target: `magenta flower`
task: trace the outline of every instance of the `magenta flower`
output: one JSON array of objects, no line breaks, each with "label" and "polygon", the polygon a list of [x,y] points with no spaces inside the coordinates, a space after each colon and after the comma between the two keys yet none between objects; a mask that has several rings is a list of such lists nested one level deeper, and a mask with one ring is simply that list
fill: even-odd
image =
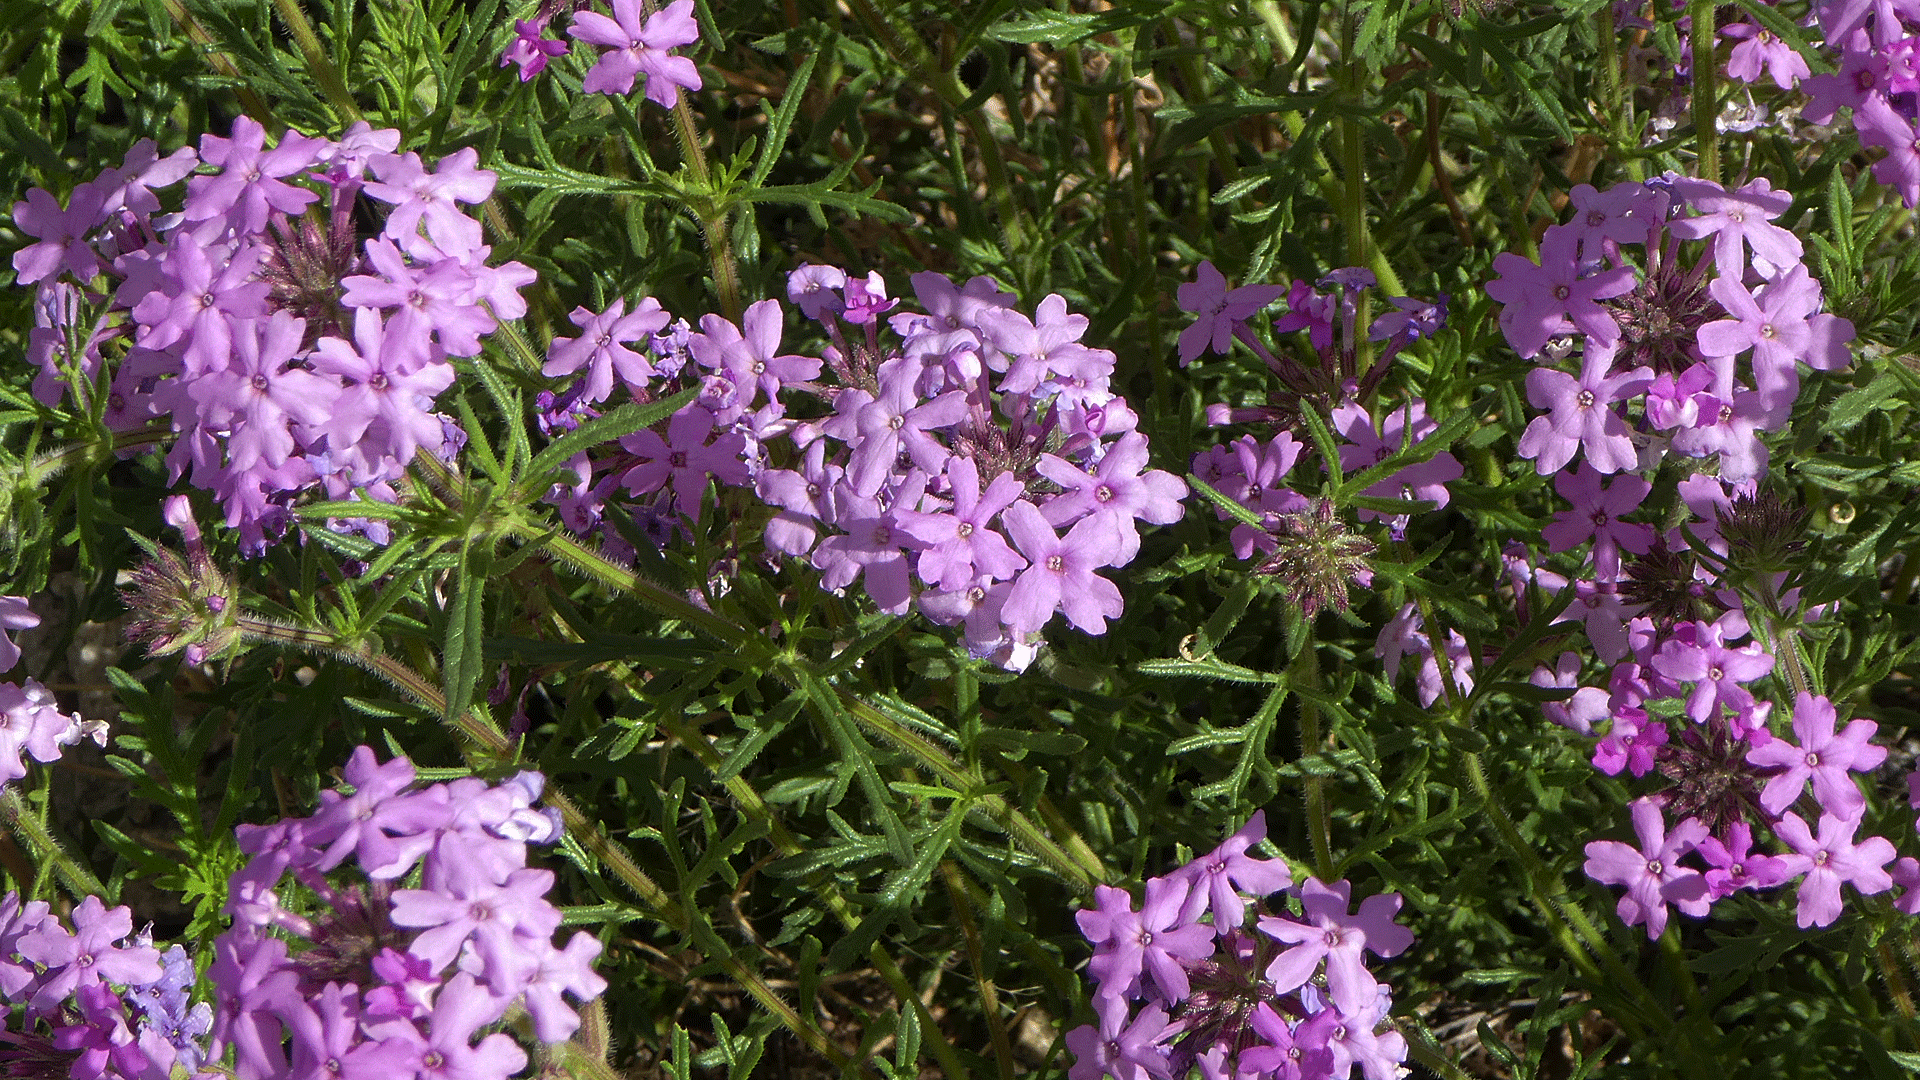
[{"label": "magenta flower", "polygon": [[1696,849],[1711,867],[1705,874],[1705,880],[1715,898],[1721,898],[1741,889],[1766,889],[1782,884],[1794,875],[1784,859],[1752,850],[1752,828],[1746,821],[1736,821],[1729,826],[1727,842],[1711,836],[1701,841]]},{"label": "magenta flower", "polygon": [[1551,552],[1568,551],[1591,539],[1596,577],[1616,580],[1621,570],[1621,548],[1642,556],[1650,551],[1656,534],[1650,526],[1617,520],[1639,508],[1651,490],[1651,483],[1637,476],[1622,476],[1609,486],[1603,486],[1601,474],[1585,461],[1574,473],[1559,472],[1554,481],[1555,490],[1572,504],[1571,509],[1554,513],[1554,521],[1541,532]]},{"label": "magenta flower", "polygon": [[1657,939],[1664,931],[1668,919],[1667,904],[1671,902],[1686,915],[1704,917],[1712,903],[1705,880],[1699,872],[1679,866],[1679,859],[1708,836],[1707,827],[1696,818],[1687,818],[1667,834],[1661,808],[1651,797],[1632,802],[1632,819],[1640,844],[1639,850],[1618,841],[1594,841],[1587,844],[1584,872],[1598,883],[1626,886],[1628,892],[1619,899],[1616,912],[1627,926],[1646,924],[1649,939]]},{"label": "magenta flower", "polygon": [[1197,314],[1199,318],[1180,333],[1178,344],[1180,365],[1186,366],[1208,349],[1222,355],[1228,353],[1235,330],[1259,311],[1283,295],[1285,291],[1281,286],[1250,285],[1227,291],[1225,277],[1208,261],[1203,260],[1197,268],[1197,280],[1179,285],[1176,296],[1181,310]]},{"label": "magenta flower", "polygon": [[543,72],[552,58],[568,53],[568,44],[562,40],[544,38],[547,22],[544,18],[531,21],[515,19],[516,35],[500,56],[499,66],[517,65],[519,69],[519,80],[524,83]]},{"label": "magenta flower", "polygon": [[1669,741],[1668,731],[1663,723],[1649,720],[1644,710],[1634,706],[1622,706],[1613,710],[1609,733],[1597,742],[1591,760],[1595,768],[1608,775],[1618,775],[1624,768],[1636,777],[1645,776],[1654,766],[1658,749]]},{"label": "magenta flower", "polygon": [[1116,564],[1124,544],[1111,518],[1092,517],[1081,520],[1061,539],[1033,504],[1022,501],[1013,503],[1003,515],[1003,524],[1029,564],[1015,581],[1003,611],[1003,620],[1017,635],[1038,632],[1059,609],[1073,626],[1089,634],[1103,634],[1107,618],[1117,618],[1125,608],[1120,592],[1112,582],[1093,573],[1099,568]]},{"label": "magenta flower", "polygon": [[1522,357],[1536,357],[1551,338],[1577,328],[1601,348],[1610,350],[1619,340],[1620,327],[1600,301],[1622,295],[1635,288],[1634,270],[1622,265],[1581,278],[1575,231],[1550,230],[1541,248],[1541,263],[1537,265],[1517,254],[1501,253],[1493,265],[1501,276],[1484,287],[1488,295],[1504,305],[1498,321],[1509,342]]},{"label": "magenta flower", "polygon": [[1637,463],[1636,451],[1624,420],[1611,406],[1641,393],[1652,382],[1653,370],[1644,366],[1623,374],[1609,374],[1610,356],[1597,349],[1586,356],[1579,379],[1549,368],[1538,368],[1527,375],[1528,401],[1536,407],[1551,410],[1548,416],[1534,417],[1516,446],[1522,458],[1535,459],[1536,472],[1543,476],[1560,471],[1582,449],[1597,472],[1609,474],[1633,469]]},{"label": "magenta flower", "polygon": [[588,93],[625,94],[631,92],[636,76],[646,75],[646,97],[667,109],[676,106],[680,89],[698,90],[702,84],[695,63],[669,50],[696,41],[700,35],[694,16],[694,0],[677,0],[644,20],[641,0],[612,0],[613,18],[591,11],[576,11],[567,33],[577,39],[605,48],[599,60],[586,77],[581,88]]},{"label": "magenta flower", "polygon": [[1870,743],[1878,725],[1865,718],[1852,720],[1839,735],[1834,734],[1837,718],[1833,703],[1825,697],[1802,692],[1796,696],[1792,725],[1799,745],[1777,738],[1748,752],[1745,759],[1751,764],[1785,769],[1768,780],[1759,800],[1769,814],[1778,814],[1796,801],[1811,778],[1816,800],[1826,813],[1846,820],[1858,820],[1866,807],[1865,797],[1847,774],[1851,771],[1871,772],[1887,759],[1888,748]]},{"label": "magenta flower", "polygon": [[1186,968],[1181,962],[1209,957],[1214,951],[1213,928],[1183,920],[1182,913],[1191,885],[1184,879],[1155,878],[1147,880],[1141,911],[1132,911],[1130,893],[1106,886],[1096,886],[1096,907],[1077,912],[1076,919],[1087,939],[1099,947],[1089,963],[1089,972],[1100,985],[1096,997],[1125,998],[1144,974],[1150,977],[1162,1001],[1169,1006],[1188,998],[1190,986]]},{"label": "magenta flower", "polygon": [[1871,895],[1891,889],[1893,880],[1883,867],[1897,856],[1892,844],[1885,837],[1871,836],[1857,846],[1851,841],[1861,822],[1823,814],[1819,819],[1817,840],[1802,818],[1789,812],[1775,826],[1775,834],[1792,849],[1792,853],[1781,857],[1791,874],[1806,874],[1797,893],[1796,923],[1801,929],[1832,924],[1842,912],[1841,883],[1851,883],[1861,895]]},{"label": "magenta flower", "polygon": [[1353,1017],[1368,1012],[1377,1000],[1378,985],[1366,968],[1363,953],[1368,950],[1382,957],[1395,956],[1413,943],[1414,934],[1392,920],[1403,902],[1397,892],[1366,897],[1357,913],[1349,914],[1351,884],[1343,880],[1329,886],[1310,876],[1297,890],[1307,923],[1270,915],[1257,921],[1260,932],[1291,946],[1274,959],[1264,974],[1278,992],[1304,986],[1325,959],[1330,998],[1341,1011]]},{"label": "magenta flower", "polygon": [[1213,851],[1197,858],[1171,875],[1189,880],[1192,886],[1182,920],[1191,923],[1210,907],[1215,935],[1224,936],[1242,927],[1248,901],[1240,890],[1260,898],[1288,888],[1293,881],[1284,861],[1251,858],[1247,854],[1249,848],[1267,838],[1264,811],[1256,811],[1244,826]]}]

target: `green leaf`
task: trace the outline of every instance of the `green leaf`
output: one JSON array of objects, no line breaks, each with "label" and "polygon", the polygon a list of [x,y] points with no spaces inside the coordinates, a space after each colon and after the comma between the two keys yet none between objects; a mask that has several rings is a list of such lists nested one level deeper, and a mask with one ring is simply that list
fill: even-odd
[{"label": "green leaf", "polygon": [[1210,655],[1196,659],[1168,659],[1145,661],[1137,665],[1135,669],[1142,674],[1153,676],[1181,676],[1206,678],[1247,684],[1268,685],[1283,681],[1284,676],[1258,671],[1224,661]]},{"label": "green leaf", "polygon": [[809,80],[821,53],[816,51],[808,54],[800,67],[788,81],[777,110],[771,116],[766,130],[767,138],[749,180],[750,187],[760,187],[771,173],[790,134],[796,116],[805,95]]},{"label": "green leaf", "polygon": [[699,389],[693,388],[662,400],[643,405],[632,403],[623,405],[581,425],[548,444],[527,465],[526,476],[535,483],[544,485],[550,476],[576,454],[647,428],[677,412],[697,396]]},{"label": "green leaf", "polygon": [[462,718],[474,700],[474,693],[485,670],[484,627],[483,622],[484,604],[491,562],[491,544],[486,538],[470,538],[464,551],[448,611],[443,662],[444,721],[451,724]]}]

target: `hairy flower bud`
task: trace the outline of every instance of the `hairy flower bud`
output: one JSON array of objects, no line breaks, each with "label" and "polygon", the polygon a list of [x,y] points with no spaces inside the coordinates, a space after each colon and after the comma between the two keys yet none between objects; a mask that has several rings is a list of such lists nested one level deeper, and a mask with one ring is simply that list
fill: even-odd
[{"label": "hairy flower bud", "polygon": [[1377,548],[1371,540],[1351,532],[1337,516],[1332,502],[1321,498],[1307,511],[1270,516],[1269,534],[1275,550],[1255,568],[1255,573],[1276,579],[1288,601],[1298,606],[1305,617],[1311,618],[1328,605],[1344,612],[1350,607],[1347,589],[1349,580],[1365,588],[1373,580],[1367,557]]},{"label": "hairy flower bud", "polygon": [[234,651],[241,641],[233,586],[204,556],[186,561],[170,550],[147,545],[150,558],[135,569],[121,595],[136,617],[128,625],[128,639],[144,643],[150,655],[158,657],[186,650],[190,662],[196,663]]},{"label": "hairy flower bud", "polygon": [[1753,495],[1736,497],[1728,507],[1719,511],[1719,530],[1728,545],[1731,561],[1744,568],[1759,573],[1775,573],[1793,568],[1802,561],[1808,516],[1805,508],[1788,506],[1773,490],[1764,489]]}]

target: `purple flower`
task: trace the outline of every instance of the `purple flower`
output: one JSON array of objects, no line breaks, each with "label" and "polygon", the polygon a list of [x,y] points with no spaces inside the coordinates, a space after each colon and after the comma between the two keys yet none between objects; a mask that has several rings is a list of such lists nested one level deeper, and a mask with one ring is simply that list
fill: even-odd
[{"label": "purple flower", "polygon": [[1191,885],[1184,879],[1156,878],[1147,880],[1141,911],[1134,912],[1127,891],[1104,886],[1096,886],[1096,907],[1079,911],[1075,917],[1087,939],[1099,947],[1089,964],[1089,972],[1100,985],[1096,997],[1123,998],[1132,994],[1143,973],[1150,977],[1161,1001],[1170,1006],[1187,998],[1190,986],[1186,967],[1181,963],[1213,954],[1213,928],[1183,920],[1182,913]]},{"label": "purple flower", "polygon": [[696,362],[724,373],[749,400],[757,388],[772,398],[785,382],[817,379],[822,361],[812,357],[779,353],[783,311],[777,300],[759,300],[744,311],[740,328],[715,314],[702,317],[702,333],[692,338],[689,345]]},{"label": "purple flower", "polygon": [[1513,253],[1502,253],[1493,264],[1501,276],[1485,285],[1486,294],[1504,305],[1498,321],[1509,342],[1520,355],[1530,358],[1539,354],[1551,338],[1574,327],[1608,351],[1619,339],[1620,327],[1599,301],[1619,296],[1635,288],[1634,272],[1623,265],[1582,278],[1576,254],[1577,236],[1573,231],[1550,230],[1541,248],[1541,264],[1535,264]]},{"label": "purple flower", "polygon": [[1149,1076],[1166,1080],[1171,1075],[1163,1042],[1169,1033],[1168,1014],[1158,1006],[1148,1005],[1127,1025],[1129,1008],[1124,998],[1096,996],[1093,1003],[1100,1020],[1098,1027],[1083,1026],[1066,1033],[1065,1042],[1075,1061],[1069,1072],[1069,1080],[1146,1080]]},{"label": "purple flower", "polygon": [[257,463],[270,467],[282,466],[297,448],[289,424],[295,422],[314,428],[327,421],[339,386],[303,368],[291,365],[302,352],[306,322],[283,310],[266,319],[240,324],[229,366],[189,382],[185,392],[217,426],[231,426],[228,448],[231,469],[237,472],[250,469]]},{"label": "purple flower", "polygon": [[1792,232],[1770,223],[1788,209],[1792,201],[1790,193],[1773,191],[1769,180],[1763,176],[1730,193],[1714,181],[1676,176],[1672,182],[1676,194],[1697,214],[1670,220],[1667,231],[1677,239],[1714,239],[1715,266],[1721,276],[1739,281],[1747,270],[1742,243],[1773,268],[1784,269],[1798,262],[1803,253],[1802,243]]},{"label": "purple flower", "polygon": [[1349,914],[1351,884],[1343,880],[1329,886],[1310,876],[1297,890],[1307,923],[1269,915],[1257,921],[1260,932],[1290,946],[1267,967],[1265,975],[1279,992],[1304,986],[1325,959],[1327,980],[1333,1003],[1344,1013],[1357,1016],[1369,1011],[1377,999],[1378,985],[1366,968],[1363,953],[1368,950],[1384,958],[1397,955],[1413,943],[1414,934],[1392,920],[1403,902],[1397,892],[1370,896],[1362,902],[1357,913]]},{"label": "purple flower", "polygon": [[94,182],[83,182],[75,187],[64,210],[50,193],[38,188],[30,189],[26,201],[13,204],[11,214],[18,230],[39,240],[15,253],[12,260],[19,284],[33,284],[67,269],[82,285],[92,280],[102,269],[101,259],[86,237],[102,223],[105,192]]},{"label": "purple flower", "polygon": [[0,671],[10,670],[17,665],[21,657],[21,651],[8,632],[38,627],[41,618],[30,609],[27,598],[23,596],[0,596]]},{"label": "purple flower", "polygon": [[219,167],[220,173],[190,177],[183,215],[187,221],[203,221],[226,215],[229,225],[241,235],[262,232],[273,210],[295,218],[320,197],[314,192],[285,183],[280,178],[303,172],[317,163],[317,155],[326,142],[288,130],[274,149],[265,150],[265,129],[256,121],[244,115],[234,121],[230,139],[206,134],[200,141],[200,157],[207,164]]},{"label": "purple flower", "polygon": [[378,180],[365,184],[367,196],[394,205],[381,234],[404,244],[416,236],[423,221],[427,236],[437,246],[448,252],[470,252],[482,243],[480,223],[459,210],[457,203],[478,204],[484,202],[494,189],[498,174],[477,168],[477,151],[467,146],[441,159],[430,174],[417,153],[375,155],[369,163]]},{"label": "purple flower", "polygon": [[1111,518],[1089,517],[1074,525],[1064,539],[1057,535],[1034,505],[1016,501],[1003,515],[1003,524],[1029,564],[1014,582],[1002,615],[1007,626],[1017,634],[1037,633],[1059,609],[1073,626],[1091,634],[1103,634],[1106,618],[1117,618],[1125,607],[1115,584],[1093,572],[1100,567],[1116,565],[1125,545]]},{"label": "purple flower", "polygon": [[1286,292],[1281,286],[1250,285],[1227,291],[1225,277],[1208,261],[1203,260],[1197,268],[1197,280],[1178,286],[1177,299],[1181,310],[1197,314],[1199,318],[1180,333],[1178,344],[1180,365],[1186,366],[1208,349],[1222,356],[1229,351],[1232,338],[1238,327]]},{"label": "purple flower", "polygon": [[1725,645],[1719,625],[1695,622],[1691,634],[1678,634],[1662,643],[1650,666],[1661,675],[1678,682],[1692,682],[1696,684],[1687,701],[1686,714],[1698,723],[1705,723],[1723,704],[1736,711],[1753,703],[1753,696],[1741,684],[1757,680],[1772,671],[1775,660],[1754,644],[1734,649]]},{"label": "purple flower", "polygon": [[1550,415],[1533,418],[1516,446],[1522,457],[1535,459],[1536,471],[1542,476],[1561,471],[1583,447],[1588,460],[1598,472],[1609,474],[1634,468],[1638,458],[1624,421],[1610,405],[1641,393],[1652,381],[1652,370],[1644,366],[1623,374],[1611,374],[1608,353],[1594,350],[1585,358],[1580,379],[1550,368],[1537,368],[1526,376],[1529,403],[1550,410]]},{"label": "purple flower", "polygon": [[928,547],[918,555],[916,569],[920,579],[947,592],[965,588],[982,574],[993,580],[1007,580],[1027,564],[990,525],[991,520],[1023,495],[1025,489],[1011,471],[998,474],[983,494],[975,460],[956,456],[946,466],[953,500],[950,512],[934,513],[904,511],[899,514],[901,527]]},{"label": "purple flower", "polygon": [[[1404,444],[1413,445],[1438,429],[1439,425],[1427,416],[1424,402],[1417,399],[1387,413],[1378,432],[1365,408],[1351,402],[1336,407],[1330,415],[1337,433],[1349,442],[1339,448],[1341,470],[1350,473],[1371,467],[1400,452]],[[1457,458],[1443,450],[1425,462],[1407,467],[1366,488],[1363,495],[1435,502],[1437,509],[1447,506],[1451,498],[1446,484],[1462,477],[1464,470]],[[1362,508],[1359,512],[1363,520],[1385,519],[1390,515]]]},{"label": "purple flower", "polygon": [[1620,549],[1644,556],[1650,551],[1656,534],[1650,526],[1617,520],[1638,508],[1652,489],[1651,483],[1636,476],[1622,476],[1609,486],[1603,486],[1601,474],[1585,461],[1574,473],[1559,472],[1554,481],[1555,490],[1572,504],[1571,510],[1555,512],[1554,521],[1541,532],[1551,552],[1567,551],[1591,539],[1596,576],[1607,579],[1617,578],[1621,568]]},{"label": "purple flower", "polygon": [[627,388],[643,388],[655,374],[655,369],[645,356],[624,347],[624,343],[648,340],[668,324],[670,316],[653,297],[643,297],[630,314],[625,311],[625,298],[618,298],[604,313],[596,314],[583,307],[576,307],[569,317],[583,332],[576,339],[554,338],[549,347],[548,358],[540,371],[547,376],[562,376],[587,368],[582,401],[599,403],[611,395],[616,375]]},{"label": "purple flower", "polygon": [[1704,917],[1712,903],[1707,885],[1701,873],[1680,866],[1678,860],[1707,837],[1707,827],[1695,818],[1688,818],[1667,834],[1661,808],[1653,798],[1641,798],[1632,802],[1632,819],[1640,844],[1639,850],[1618,841],[1592,841],[1585,846],[1587,860],[1582,870],[1592,879],[1604,884],[1625,885],[1628,891],[1618,901],[1617,914],[1627,926],[1646,924],[1649,939],[1657,939],[1664,931],[1668,919],[1667,905],[1670,901],[1685,914]]},{"label": "purple flower", "polygon": [[1731,51],[1725,70],[1729,78],[1749,83],[1758,82],[1763,69],[1777,88],[1784,90],[1793,88],[1797,82],[1811,75],[1810,67],[1793,46],[1751,22],[1741,22],[1720,29],[1720,35],[1740,42]]},{"label": "purple flower", "polygon": [[1851,771],[1872,772],[1888,757],[1888,748],[1870,743],[1878,725],[1865,718],[1852,720],[1839,735],[1834,734],[1837,718],[1833,703],[1826,698],[1803,692],[1796,696],[1792,726],[1800,745],[1778,738],[1749,750],[1745,760],[1755,765],[1785,769],[1769,779],[1760,796],[1761,807],[1771,814],[1778,814],[1796,801],[1811,778],[1816,800],[1826,813],[1846,820],[1858,820],[1866,807],[1866,800],[1847,772]]},{"label": "purple flower", "polygon": [[586,77],[581,88],[588,93],[625,94],[631,92],[636,76],[646,75],[646,97],[667,109],[676,106],[680,89],[699,90],[702,84],[694,62],[669,51],[675,47],[692,43],[700,37],[694,14],[694,0],[677,0],[643,20],[642,0],[612,0],[613,18],[591,11],[576,12],[567,32],[572,37],[604,48],[599,60]]},{"label": "purple flower", "polygon": [[1034,470],[1065,490],[1040,509],[1048,522],[1057,527],[1087,517],[1108,517],[1122,545],[1113,566],[1130,562],[1138,550],[1138,537],[1132,521],[1136,519],[1156,524],[1170,524],[1180,520],[1184,511],[1180,504],[1189,492],[1184,482],[1164,470],[1143,471],[1148,461],[1148,443],[1145,435],[1131,431],[1115,442],[1089,473],[1052,454],[1042,454]]},{"label": "purple flower", "polygon": [[1851,841],[1861,822],[1823,814],[1819,819],[1817,840],[1800,816],[1788,812],[1775,826],[1776,835],[1792,849],[1792,853],[1781,857],[1791,875],[1806,874],[1797,894],[1797,925],[1801,928],[1830,925],[1842,912],[1841,884],[1848,881],[1864,896],[1889,890],[1894,882],[1883,867],[1897,856],[1894,848],[1886,838],[1874,835],[1857,845]]},{"label": "purple flower", "polygon": [[42,924],[38,929],[21,936],[16,946],[21,956],[47,968],[32,998],[32,1008],[43,1013],[55,1008],[78,988],[106,982],[137,985],[155,981],[163,975],[159,951],[149,946],[121,947],[116,944],[132,933],[132,913],[126,906],[107,909],[97,897],[87,896],[72,912],[73,934],[55,921]]},{"label": "purple flower", "polygon": [[553,872],[542,869],[518,869],[497,884],[484,869],[467,860],[447,860],[445,881],[433,889],[404,889],[393,892],[391,917],[395,925],[423,929],[407,950],[441,969],[451,965],[469,942],[491,986],[519,986],[538,967],[541,957],[527,948],[530,938],[544,945],[559,924],[561,915],[545,898],[553,883]]},{"label": "purple flower", "polygon": [[919,361],[904,356],[882,367],[878,396],[858,410],[854,417],[859,435],[847,475],[856,494],[872,497],[892,473],[901,450],[906,450],[918,467],[933,475],[941,471],[951,452],[929,434],[958,423],[968,415],[965,391],[952,390],[922,404],[917,388],[923,369]]},{"label": "purple flower", "polygon": [[640,494],[660,490],[671,481],[677,511],[698,521],[709,475],[730,486],[745,483],[748,467],[740,456],[746,445],[743,436],[727,431],[710,443],[706,441],[715,428],[712,415],[694,404],[678,412],[670,419],[666,439],[650,428],[622,438],[621,446],[642,459],[625,473],[621,482],[631,493]]},{"label": "purple flower", "polygon": [[1279,860],[1253,859],[1246,854],[1250,848],[1266,838],[1264,811],[1256,811],[1244,826],[1213,851],[1197,858],[1171,875],[1188,880],[1192,886],[1183,916],[1183,922],[1193,922],[1210,907],[1215,935],[1224,936],[1241,928],[1248,902],[1239,889],[1260,898],[1276,893],[1291,885],[1291,875],[1285,863]]}]

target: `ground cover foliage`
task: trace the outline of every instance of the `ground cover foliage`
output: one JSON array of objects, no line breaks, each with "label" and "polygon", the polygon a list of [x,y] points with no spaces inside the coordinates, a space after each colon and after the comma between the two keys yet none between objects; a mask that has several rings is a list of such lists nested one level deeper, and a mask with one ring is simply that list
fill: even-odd
[{"label": "ground cover foliage", "polygon": [[[320,1074],[667,1076],[1394,1075],[1550,1077],[1697,1073],[1896,1077],[1920,1069],[1914,791],[1917,338],[1914,4],[1135,2],[541,4],[439,0],[6,0],[0,16],[0,179],[14,279],[0,294],[4,460],[0,621],[25,650],[5,695],[8,847],[0,965],[23,1075]],[[73,977],[72,939],[118,959]]]}]

